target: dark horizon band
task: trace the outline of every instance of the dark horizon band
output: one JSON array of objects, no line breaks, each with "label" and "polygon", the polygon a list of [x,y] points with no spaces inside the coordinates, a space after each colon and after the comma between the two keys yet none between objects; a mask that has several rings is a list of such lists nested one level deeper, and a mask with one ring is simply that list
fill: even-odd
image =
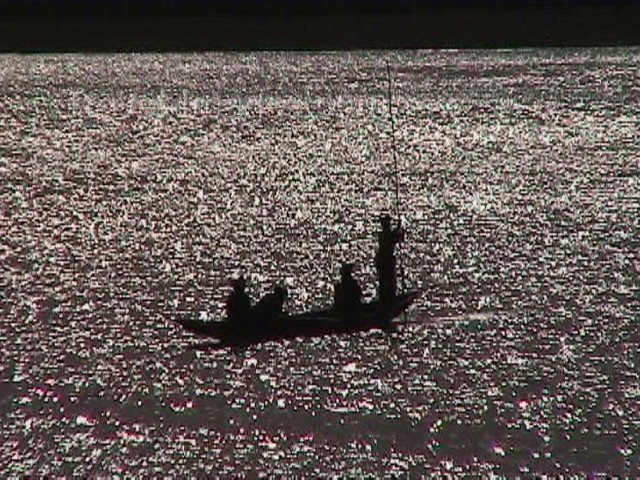
[{"label": "dark horizon band", "polygon": [[621,46],[640,45],[640,2],[616,0],[563,0],[551,1],[529,0],[445,0],[366,0],[117,0],[1,0],[0,5],[0,52],[112,52],[149,51],[264,50],[323,50],[425,48],[495,48]]}]

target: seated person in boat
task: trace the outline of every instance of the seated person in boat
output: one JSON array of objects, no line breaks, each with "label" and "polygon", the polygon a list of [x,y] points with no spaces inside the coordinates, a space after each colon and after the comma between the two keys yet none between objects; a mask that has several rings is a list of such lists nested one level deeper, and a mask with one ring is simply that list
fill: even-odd
[{"label": "seated person in boat", "polygon": [[376,254],[375,261],[378,279],[378,297],[381,303],[385,304],[390,302],[396,297],[397,291],[395,247],[404,239],[404,232],[399,223],[395,228],[391,228],[391,216],[385,215],[380,218],[382,230],[378,234],[378,247]]},{"label": "seated person in boat", "polygon": [[238,279],[234,279],[231,281],[233,289],[226,301],[226,312],[228,321],[236,323],[244,322],[246,323],[249,319],[251,312],[250,298],[246,292],[246,281],[242,275]]},{"label": "seated person in boat", "polygon": [[283,312],[283,308],[287,293],[286,289],[280,285],[274,286],[274,291],[264,296],[255,306],[253,310],[254,318],[270,320],[278,318]]},{"label": "seated person in boat", "polygon": [[339,316],[344,317],[358,310],[362,304],[362,290],[353,276],[353,264],[343,264],[340,271],[341,278],[339,283],[336,283],[334,289],[334,300],[333,311]]}]

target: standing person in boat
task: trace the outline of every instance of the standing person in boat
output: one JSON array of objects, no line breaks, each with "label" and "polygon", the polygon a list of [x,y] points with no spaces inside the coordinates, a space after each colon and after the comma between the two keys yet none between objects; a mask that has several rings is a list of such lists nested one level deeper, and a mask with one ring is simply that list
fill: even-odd
[{"label": "standing person in boat", "polygon": [[341,278],[340,282],[335,284],[334,289],[334,299],[333,310],[339,317],[344,317],[358,310],[362,304],[362,289],[353,277],[353,264],[342,264],[340,271]]},{"label": "standing person in boat", "polygon": [[226,309],[227,319],[231,322],[238,324],[242,323],[244,324],[248,323],[251,311],[251,306],[250,299],[246,291],[246,282],[243,275],[231,281],[233,289],[226,301]]},{"label": "standing person in boat", "polygon": [[283,309],[287,294],[286,288],[279,285],[275,285],[273,292],[267,294],[256,304],[253,310],[253,317],[259,320],[272,320],[278,318],[283,313]]},{"label": "standing person in boat", "polygon": [[378,234],[378,247],[375,258],[378,280],[378,298],[382,304],[387,304],[392,301],[397,296],[396,262],[394,250],[396,245],[404,239],[404,232],[399,224],[396,228],[391,228],[391,217],[388,215],[384,215],[380,218],[382,229]]}]

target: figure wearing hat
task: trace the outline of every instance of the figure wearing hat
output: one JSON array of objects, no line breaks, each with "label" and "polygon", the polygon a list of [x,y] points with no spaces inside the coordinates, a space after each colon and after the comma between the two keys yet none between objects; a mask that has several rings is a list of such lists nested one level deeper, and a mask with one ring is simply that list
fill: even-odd
[{"label": "figure wearing hat", "polygon": [[396,271],[395,246],[404,239],[404,232],[400,225],[392,229],[391,224],[391,217],[388,215],[384,215],[380,218],[382,229],[378,234],[378,248],[376,253],[375,260],[378,278],[378,298],[383,305],[395,299],[397,286]]},{"label": "figure wearing hat", "polygon": [[341,266],[340,273],[341,277],[340,282],[335,284],[334,291],[334,303],[333,308],[335,313],[339,316],[345,316],[359,309],[362,303],[362,289],[352,275],[354,266],[346,263]]},{"label": "figure wearing hat", "polygon": [[250,299],[246,291],[246,282],[244,277],[240,276],[239,278],[231,280],[231,284],[233,289],[226,301],[226,310],[227,318],[230,322],[239,323],[247,323],[250,317],[251,307]]}]

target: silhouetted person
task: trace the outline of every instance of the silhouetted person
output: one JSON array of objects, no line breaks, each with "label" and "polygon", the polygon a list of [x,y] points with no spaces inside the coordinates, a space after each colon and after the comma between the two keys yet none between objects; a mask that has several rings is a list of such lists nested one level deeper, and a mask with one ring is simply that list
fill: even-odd
[{"label": "silhouetted person", "polygon": [[233,279],[232,282],[233,290],[227,299],[226,308],[227,319],[231,322],[238,323],[247,323],[249,320],[251,309],[250,299],[245,290],[246,288],[246,282],[243,276],[241,276],[237,279]]},{"label": "silhouetted person", "polygon": [[279,317],[283,312],[283,308],[287,293],[286,288],[279,286],[275,286],[274,291],[266,295],[258,302],[254,308],[254,313],[256,318],[270,320]]},{"label": "silhouetted person", "polygon": [[334,302],[333,309],[336,314],[340,316],[345,316],[359,309],[362,303],[362,291],[356,280],[352,277],[353,269],[353,264],[343,264],[340,270],[341,277],[340,282],[335,284],[334,289]]},{"label": "silhouetted person", "polygon": [[382,230],[378,233],[378,247],[375,258],[378,280],[378,297],[381,303],[388,303],[394,299],[396,295],[397,284],[396,275],[396,262],[394,250],[396,245],[404,239],[404,233],[399,225],[393,229],[391,227],[391,219],[389,215],[385,215],[381,217]]}]

